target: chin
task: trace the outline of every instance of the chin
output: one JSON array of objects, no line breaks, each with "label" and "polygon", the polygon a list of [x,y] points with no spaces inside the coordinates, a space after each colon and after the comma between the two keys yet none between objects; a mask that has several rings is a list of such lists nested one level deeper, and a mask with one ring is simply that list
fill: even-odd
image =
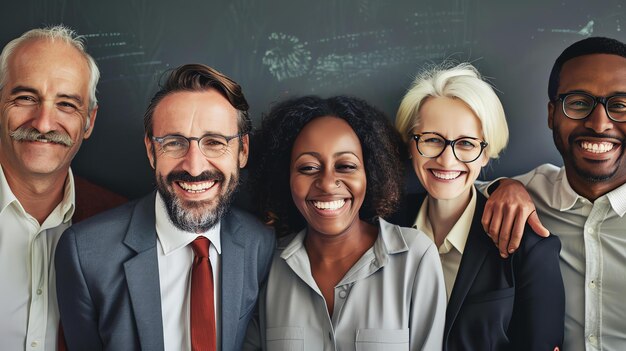
[{"label": "chin", "polygon": [[467,189],[463,188],[465,189],[430,189],[432,190],[427,189],[427,191],[430,197],[439,200],[453,200],[458,198],[465,194]]}]

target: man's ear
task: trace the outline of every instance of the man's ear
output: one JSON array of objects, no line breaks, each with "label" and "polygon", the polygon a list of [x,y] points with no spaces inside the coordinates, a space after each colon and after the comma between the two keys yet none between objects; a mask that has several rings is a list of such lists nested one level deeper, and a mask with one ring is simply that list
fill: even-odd
[{"label": "man's ear", "polygon": [[548,103],[548,125],[551,130],[553,129],[553,124],[555,109],[555,103],[551,101],[549,102]]},{"label": "man's ear", "polygon": [[153,144],[150,139],[146,134],[144,137],[144,143],[146,147],[146,150],[150,165],[154,170],[155,168],[155,164],[156,164],[154,148]]},{"label": "man's ear", "polygon": [[83,139],[88,139],[92,133],[94,127],[98,109],[97,105],[87,114],[85,123]]},{"label": "man's ear", "polygon": [[239,152],[239,164],[240,168],[244,168],[246,165],[248,160],[249,152],[249,134],[246,134],[241,137],[242,146]]}]

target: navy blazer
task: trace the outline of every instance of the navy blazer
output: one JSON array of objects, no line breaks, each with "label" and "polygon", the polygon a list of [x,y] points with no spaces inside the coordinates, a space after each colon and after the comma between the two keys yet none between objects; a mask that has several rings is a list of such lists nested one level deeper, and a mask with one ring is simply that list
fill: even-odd
[{"label": "navy blazer", "polygon": [[[527,225],[519,249],[507,259],[502,259],[497,248],[485,232],[481,224],[486,198],[477,191],[477,202],[473,220],[452,292],[447,307],[444,335],[443,350],[553,350],[557,345],[560,349],[563,343],[565,302],[564,289],[559,264],[560,241],[554,234],[545,239],[537,235]],[[425,194],[412,194],[407,197],[396,220],[403,226],[413,226]]]},{"label": "navy blazer", "polygon": [[[164,346],[155,223],[155,192],[148,196],[86,220],[71,227],[64,232],[58,244],[55,257],[59,308],[66,341],[69,350],[163,350]],[[249,320],[253,313],[259,291],[266,278],[275,244],[273,231],[259,222],[250,215],[232,208],[222,219],[221,224],[221,346],[222,350],[240,350]]]}]

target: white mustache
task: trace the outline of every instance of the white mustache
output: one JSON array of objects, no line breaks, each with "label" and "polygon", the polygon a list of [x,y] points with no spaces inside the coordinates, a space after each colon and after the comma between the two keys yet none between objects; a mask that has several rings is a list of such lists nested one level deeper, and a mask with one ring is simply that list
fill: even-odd
[{"label": "white mustache", "polygon": [[70,147],[75,143],[72,140],[68,135],[64,133],[60,133],[56,131],[52,131],[45,133],[41,133],[33,128],[21,127],[11,132],[10,131],[10,136],[13,140],[18,141],[40,141],[44,140],[55,143]]}]

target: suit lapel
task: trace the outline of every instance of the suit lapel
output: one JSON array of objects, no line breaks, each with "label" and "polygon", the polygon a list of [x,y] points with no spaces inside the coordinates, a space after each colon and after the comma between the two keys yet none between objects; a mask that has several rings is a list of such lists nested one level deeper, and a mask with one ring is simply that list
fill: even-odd
[{"label": "suit lapel", "polygon": [[483,229],[481,222],[484,206],[486,200],[483,195],[477,191],[477,201],[471,227],[464,250],[460,265],[447,307],[444,334],[444,344],[447,339],[452,326],[467,295],[476,277],[482,266],[488,252],[490,242],[485,240],[486,234]]},{"label": "suit lapel", "polygon": [[124,242],[129,247],[135,251],[137,255],[125,262],[124,267],[130,298],[138,332],[140,344],[143,350],[164,350],[160,288],[156,244],[157,236],[155,228],[155,193],[139,201],[135,207]]},{"label": "suit lapel", "polygon": [[241,225],[237,223],[231,211],[222,218],[220,238],[222,247],[221,262],[221,316],[222,350],[227,350],[232,349],[233,345],[230,345],[236,337],[240,313],[244,280],[243,263],[243,259],[245,256],[245,244],[240,231],[242,230]]}]

